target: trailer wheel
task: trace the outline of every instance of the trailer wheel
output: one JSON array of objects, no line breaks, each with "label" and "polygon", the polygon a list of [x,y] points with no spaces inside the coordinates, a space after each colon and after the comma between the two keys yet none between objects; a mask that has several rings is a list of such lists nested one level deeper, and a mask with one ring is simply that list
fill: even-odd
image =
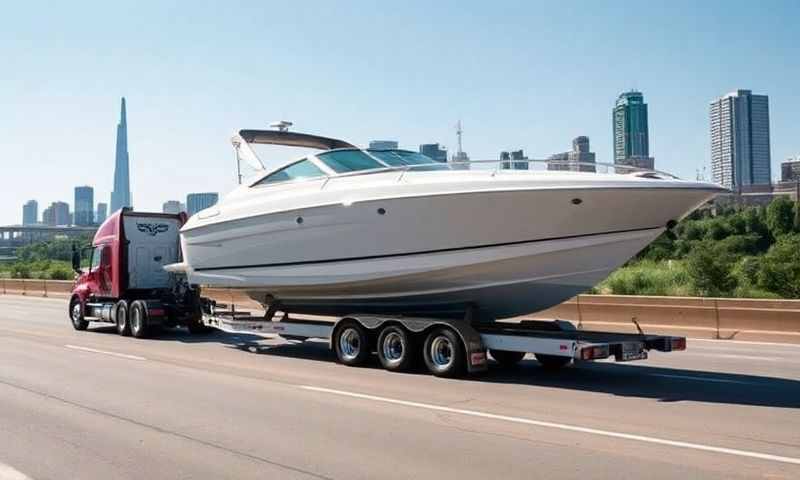
[{"label": "trailer wheel", "polygon": [[378,338],[377,346],[378,356],[381,363],[384,368],[390,371],[406,371],[412,367],[418,355],[418,351],[415,345],[414,338],[406,329],[396,325],[389,325],[382,329]]},{"label": "trailer wheel", "polygon": [[336,329],[333,338],[333,343],[335,352],[340,363],[349,366],[356,366],[363,365],[368,359],[370,355],[369,337],[366,331],[361,325],[354,321],[347,321]]},{"label": "trailer wheel", "polygon": [[539,354],[535,354],[535,357],[540,364],[546,369],[555,370],[563,367],[569,364],[573,360],[569,357],[557,356],[553,355]]},{"label": "trailer wheel", "polygon": [[119,300],[114,306],[112,311],[117,332],[120,336],[128,336],[131,334],[129,318],[129,311],[127,302],[124,300]]},{"label": "trailer wheel", "polygon": [[502,366],[507,368],[515,366],[525,357],[525,352],[521,352],[501,350],[490,350],[491,356]]},{"label": "trailer wheel", "polygon": [[130,311],[130,331],[132,335],[137,338],[145,338],[148,332],[147,317],[147,311],[146,304],[140,300],[136,300],[131,304]]},{"label": "trailer wheel", "polygon": [[423,351],[425,363],[428,369],[433,375],[441,377],[457,377],[463,374],[466,368],[466,359],[465,348],[461,339],[452,329],[445,327],[438,327],[431,331],[426,338]]},{"label": "trailer wheel", "polygon": [[82,331],[86,330],[89,324],[89,321],[85,320],[84,315],[83,308],[80,299],[74,296],[70,303],[69,309],[69,313],[72,325],[75,330]]}]

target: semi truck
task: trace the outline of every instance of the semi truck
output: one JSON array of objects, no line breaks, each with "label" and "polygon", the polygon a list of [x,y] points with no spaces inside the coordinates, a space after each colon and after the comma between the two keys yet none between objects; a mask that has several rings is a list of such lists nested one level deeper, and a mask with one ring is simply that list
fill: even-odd
[{"label": "semi truck", "polygon": [[214,329],[232,333],[246,333],[295,341],[318,339],[326,340],[340,363],[350,366],[364,365],[375,353],[384,369],[405,372],[421,362],[435,376],[453,377],[487,370],[490,356],[502,366],[516,365],[529,352],[546,368],[558,368],[572,363],[612,358],[617,361],[645,360],[650,350],[666,352],[685,350],[686,337],[645,334],[637,325],[638,333],[585,331],[563,320],[489,321],[468,311],[463,319],[433,318],[397,315],[353,314],[334,319],[300,318],[270,307],[264,313],[241,310],[202,295],[202,286],[189,284],[183,275],[167,272],[164,266],[181,261],[180,229],[187,219],[185,214],[144,213],[124,208],[109,217],[99,228],[90,246],[73,251],[73,266],[77,274],[69,302],[69,315],[73,328],[83,332],[92,321],[114,324],[119,335],[145,338],[165,328],[184,327],[192,334],[202,334]]}]

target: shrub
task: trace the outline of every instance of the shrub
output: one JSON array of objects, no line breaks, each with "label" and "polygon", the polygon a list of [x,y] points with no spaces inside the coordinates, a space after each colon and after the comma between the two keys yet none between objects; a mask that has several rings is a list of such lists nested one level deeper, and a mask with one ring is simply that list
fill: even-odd
[{"label": "shrub", "polygon": [[643,261],[621,268],[612,273],[597,289],[602,292],[624,295],[686,295],[690,293],[688,286],[689,280],[685,267],[681,262],[671,261],[654,262],[647,260]]},{"label": "shrub", "polygon": [[57,280],[69,280],[73,279],[73,272],[69,266],[62,264],[56,264],[51,267],[46,275],[50,278],[48,279]]},{"label": "shrub", "polygon": [[800,298],[800,234],[785,235],[777,241],[761,259],[761,263],[757,278],[757,283],[760,288],[776,293],[785,298]]},{"label": "shrub", "polygon": [[730,296],[736,287],[736,280],[731,273],[732,269],[732,260],[730,255],[720,249],[715,249],[711,241],[698,242],[687,258],[687,268],[695,292],[702,296]]},{"label": "shrub", "polygon": [[31,270],[29,265],[25,263],[21,262],[16,262],[18,263],[13,264],[11,268],[11,278],[26,279],[31,278]]}]

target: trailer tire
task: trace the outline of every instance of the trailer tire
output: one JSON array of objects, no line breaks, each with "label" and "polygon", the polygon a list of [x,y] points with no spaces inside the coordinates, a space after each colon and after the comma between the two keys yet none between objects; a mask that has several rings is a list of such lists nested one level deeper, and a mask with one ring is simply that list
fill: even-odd
[{"label": "trailer tire", "polygon": [[120,300],[113,307],[112,313],[117,333],[122,336],[127,336],[131,335],[129,317],[129,310],[127,302],[124,300]]},{"label": "trailer tire", "polygon": [[136,338],[146,338],[148,333],[147,305],[141,300],[135,300],[130,307],[130,331],[132,336]]},{"label": "trailer tire", "polygon": [[497,363],[503,367],[507,368],[516,366],[525,356],[525,352],[521,352],[502,350],[490,350],[491,355]]},{"label": "trailer tire", "polygon": [[569,364],[573,360],[569,357],[557,356],[553,355],[539,354],[535,354],[535,358],[539,361],[543,368],[550,370],[556,370],[561,368]]},{"label": "trailer tire", "polygon": [[446,327],[439,327],[432,330],[427,336],[424,344],[423,355],[426,366],[433,375],[440,377],[446,377],[450,378],[462,376],[466,369],[466,358],[465,347],[462,340],[457,333],[450,328]]},{"label": "trailer tire", "polygon": [[70,302],[69,309],[69,314],[72,325],[74,329],[79,331],[83,331],[87,329],[90,321],[85,320],[84,315],[83,307],[80,300],[77,296],[72,298]]},{"label": "trailer tire", "polygon": [[369,343],[369,337],[365,328],[357,322],[352,320],[345,320],[335,329],[332,340],[335,353],[339,362],[348,366],[359,366],[365,364],[369,358],[371,351]]},{"label": "trailer tire", "polygon": [[405,329],[397,325],[388,325],[382,329],[379,335],[377,345],[378,356],[381,364],[386,370],[393,371],[406,371],[412,368],[419,355],[414,336]]}]

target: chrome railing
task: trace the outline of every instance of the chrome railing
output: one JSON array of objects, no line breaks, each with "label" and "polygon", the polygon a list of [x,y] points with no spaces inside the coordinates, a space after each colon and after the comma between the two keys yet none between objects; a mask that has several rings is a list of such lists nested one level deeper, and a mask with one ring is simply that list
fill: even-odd
[{"label": "chrome railing", "polygon": [[[490,160],[474,160],[463,162],[434,162],[422,164],[395,166],[391,166],[324,176],[328,179],[395,171],[401,172],[430,170],[432,166],[436,170],[464,170],[491,171],[493,176],[503,172],[524,171],[557,171],[562,172],[569,171],[579,173],[616,174],[623,175],[638,174],[652,178],[681,179],[670,173],[658,170],[641,168],[632,166],[599,162],[575,162],[563,160],[535,159],[505,160],[492,159]],[[514,169],[513,164],[525,163],[530,168],[522,169]],[[403,174],[397,180],[402,180]],[[475,169],[469,168],[476,165]]]}]

